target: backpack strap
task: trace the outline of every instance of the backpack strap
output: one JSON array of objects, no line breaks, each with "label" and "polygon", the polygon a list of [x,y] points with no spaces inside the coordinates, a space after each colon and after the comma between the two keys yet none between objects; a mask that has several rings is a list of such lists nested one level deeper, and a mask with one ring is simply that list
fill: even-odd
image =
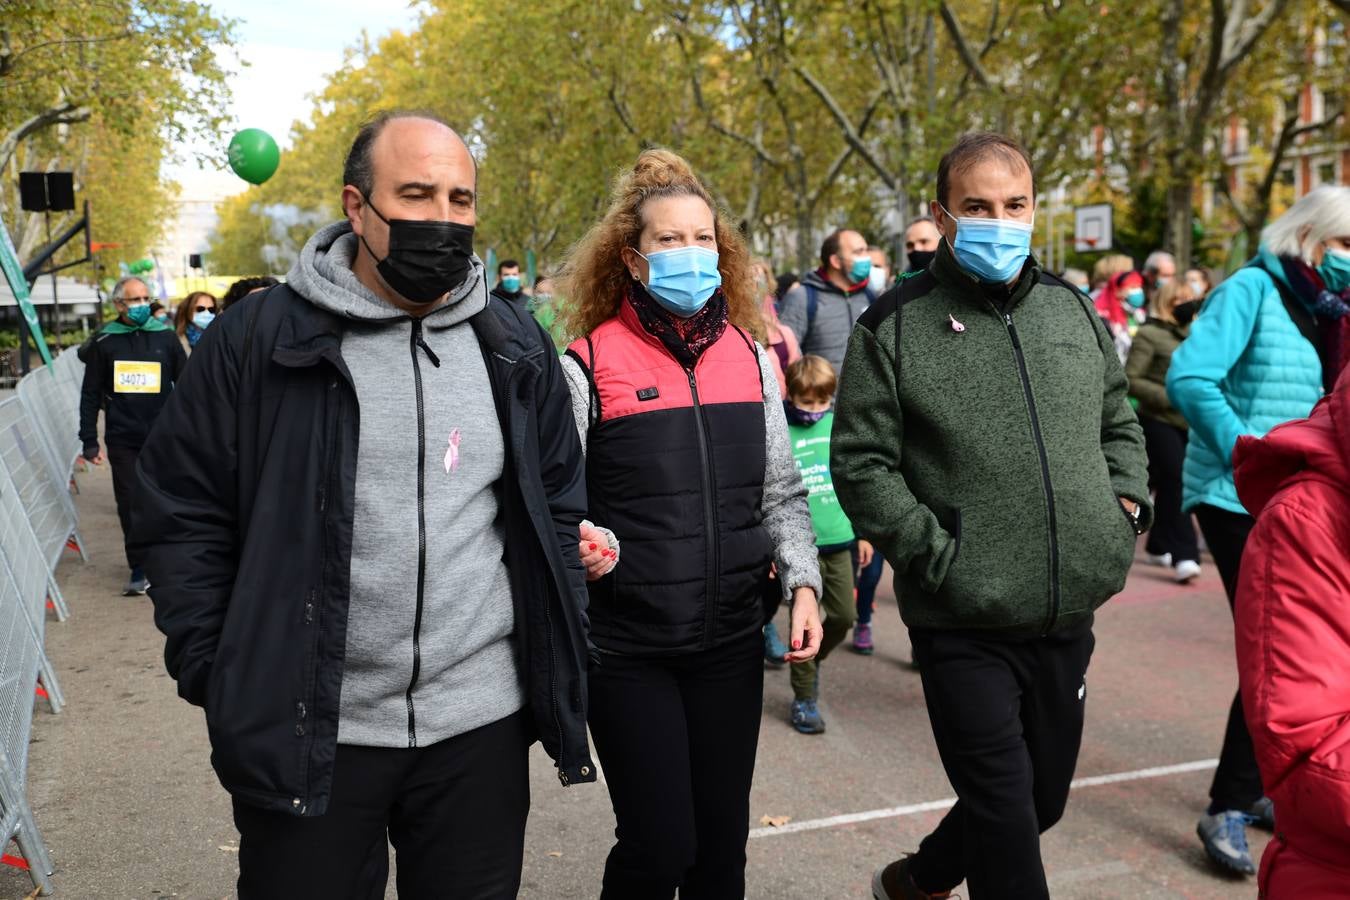
[{"label": "backpack strap", "polygon": [[595,353],[592,339],[589,334],[585,337],[586,347],[586,356],[585,360],[574,348],[569,347],[565,354],[574,360],[587,378],[590,399],[588,417],[588,430],[598,424],[602,415],[602,409],[601,400],[594,375],[593,368]]},{"label": "backpack strap", "polygon": [[1325,373],[1332,370],[1328,356],[1330,349],[1322,338],[1315,316],[1297,297],[1291,288],[1283,282],[1280,278],[1270,275],[1271,280],[1280,296],[1283,306],[1301,335],[1311,344],[1318,356],[1323,368],[1325,382]]},{"label": "backpack strap", "polygon": [[898,283],[887,293],[896,292],[896,303],[894,333],[894,358],[893,363],[897,403],[901,394],[901,353],[903,310],[909,301],[922,294],[918,290],[920,281],[924,282],[924,294],[930,288],[933,280],[927,269],[901,277]]},{"label": "backpack strap", "polygon": [[807,296],[807,332],[809,333],[814,324],[818,307],[818,294],[816,289],[810,284],[804,284]]}]

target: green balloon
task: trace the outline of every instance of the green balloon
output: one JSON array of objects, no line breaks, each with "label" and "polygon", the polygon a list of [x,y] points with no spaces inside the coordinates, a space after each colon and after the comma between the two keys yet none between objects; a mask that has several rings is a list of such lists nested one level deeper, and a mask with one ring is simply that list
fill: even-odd
[{"label": "green balloon", "polygon": [[266,132],[260,129],[248,128],[237,133],[230,142],[228,153],[230,167],[238,176],[252,184],[259,185],[269,179],[276,171],[279,165],[280,155],[279,149],[273,138]]}]

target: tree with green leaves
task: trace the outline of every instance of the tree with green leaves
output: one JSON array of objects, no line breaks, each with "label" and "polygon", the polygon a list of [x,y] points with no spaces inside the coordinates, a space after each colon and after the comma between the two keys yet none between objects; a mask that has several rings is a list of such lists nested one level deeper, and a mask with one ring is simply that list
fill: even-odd
[{"label": "tree with green leaves", "polygon": [[[193,136],[213,136],[226,126],[229,91],[216,51],[234,42],[234,24],[192,0],[6,0],[0,22],[0,168],[5,171],[65,169],[76,173],[78,191],[92,203],[97,240],[120,243],[119,257],[144,255],[158,236],[172,188],[161,177],[161,165]],[[21,213],[14,179],[6,178],[0,193],[0,213],[16,235],[21,258],[28,258],[44,237],[40,217]],[[67,222],[52,223],[57,230]]]}]

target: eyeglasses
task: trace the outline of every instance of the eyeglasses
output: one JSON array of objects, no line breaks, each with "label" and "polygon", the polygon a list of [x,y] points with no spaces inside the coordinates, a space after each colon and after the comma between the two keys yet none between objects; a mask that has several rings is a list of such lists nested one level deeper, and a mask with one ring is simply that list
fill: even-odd
[{"label": "eyeglasses", "polygon": [[194,311],[198,313],[203,312],[215,312],[215,307],[211,305],[197,305]]},{"label": "eyeglasses", "polygon": [[151,299],[148,295],[139,297],[129,296],[123,298],[123,302],[129,305],[147,304]]}]

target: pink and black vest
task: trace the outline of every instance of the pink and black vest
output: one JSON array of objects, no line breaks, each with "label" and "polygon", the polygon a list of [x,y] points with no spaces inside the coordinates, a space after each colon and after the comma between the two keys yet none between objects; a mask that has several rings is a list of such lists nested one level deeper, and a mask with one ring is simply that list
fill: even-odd
[{"label": "pink and black vest", "polygon": [[601,650],[634,655],[682,654],[710,648],[758,631],[763,626],[759,587],[772,559],[772,545],[760,513],[766,462],[763,387],[754,340],[733,325],[701,355],[692,370],[686,369],[643,327],[631,306],[625,302],[619,313],[567,351],[587,373],[592,385],[593,424],[588,434],[587,477],[590,519],[614,530],[622,545],[621,562],[612,573],[589,585],[591,638]]}]

